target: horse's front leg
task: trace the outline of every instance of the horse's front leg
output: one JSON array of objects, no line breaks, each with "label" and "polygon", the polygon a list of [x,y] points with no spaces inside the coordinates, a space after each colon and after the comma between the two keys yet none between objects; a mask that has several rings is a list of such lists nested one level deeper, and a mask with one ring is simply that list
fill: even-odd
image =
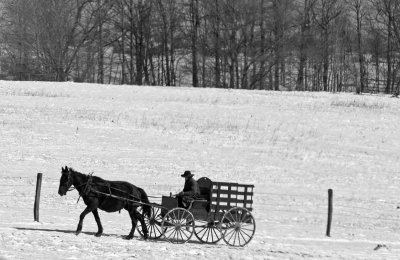
[{"label": "horse's front leg", "polygon": [[94,209],[92,212],[96,221],[98,227],[98,231],[95,235],[96,237],[100,237],[102,235],[103,231],[103,229],[97,209]]},{"label": "horse's front leg", "polygon": [[83,221],[86,215],[94,210],[94,207],[92,206],[87,206],[84,211],[80,214],[80,219],[77,227],[76,234],[77,235],[79,235],[80,234],[82,229]]}]

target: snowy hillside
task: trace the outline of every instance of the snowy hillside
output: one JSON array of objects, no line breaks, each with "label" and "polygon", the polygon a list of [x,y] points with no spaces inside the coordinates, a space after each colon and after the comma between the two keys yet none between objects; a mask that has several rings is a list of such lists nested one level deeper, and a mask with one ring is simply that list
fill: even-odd
[{"label": "snowy hillside", "polygon": [[[386,96],[318,93],[250,91],[212,89],[120,86],[66,83],[22,82],[0,82],[0,258],[5,259],[238,259],[397,259],[400,255],[400,158],[400,100]],[[93,236],[97,229],[93,216],[89,215],[85,218],[82,235],[74,235],[79,216],[85,206],[82,200],[77,204],[78,192],[72,191],[62,198],[57,193],[61,168],[66,165],[84,173],[92,173],[105,179],[128,181],[144,189],[149,195],[160,196],[179,191],[184,184],[180,175],[185,170],[191,170],[197,178],[204,176],[216,180],[255,184],[254,212],[257,228],[253,239],[245,248],[232,248],[221,242],[215,245],[200,244],[195,238],[183,245],[171,244],[161,239],[145,241],[136,233],[132,241],[123,240],[120,236],[129,234],[130,220],[127,212],[113,213],[100,212],[105,236],[98,238]],[[43,172],[42,192],[39,223],[33,221],[33,208],[37,172]],[[331,237],[325,237],[327,214],[327,191],[333,189],[333,219]]]}]

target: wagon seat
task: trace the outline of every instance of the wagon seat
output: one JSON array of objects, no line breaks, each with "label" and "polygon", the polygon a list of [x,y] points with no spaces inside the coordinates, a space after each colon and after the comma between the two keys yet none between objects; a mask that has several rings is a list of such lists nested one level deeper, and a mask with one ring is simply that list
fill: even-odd
[{"label": "wagon seat", "polygon": [[210,204],[212,192],[213,183],[210,179],[206,177],[203,177],[197,180],[199,187],[200,194],[197,198],[192,201],[189,207],[189,210],[193,212],[192,213],[196,214],[207,213],[210,211]]}]

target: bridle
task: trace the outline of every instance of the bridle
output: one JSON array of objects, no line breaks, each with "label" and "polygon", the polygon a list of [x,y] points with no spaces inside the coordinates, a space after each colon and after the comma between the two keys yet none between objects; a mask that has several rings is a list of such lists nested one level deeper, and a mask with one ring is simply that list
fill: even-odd
[{"label": "bridle", "polygon": [[81,186],[86,185],[86,183],[76,186],[78,187],[73,186],[72,174],[71,171],[68,171],[68,173],[63,173],[61,174],[65,174],[69,175],[67,176],[68,180],[67,178],[67,182],[66,186],[70,188],[67,189],[67,192],[75,190],[76,188]]},{"label": "bridle", "polygon": [[[77,188],[85,185],[85,187],[83,193],[83,194],[85,194],[90,191],[90,188],[93,172],[87,175],[89,176],[88,181],[82,184],[75,186],[73,186],[72,173],[69,169],[68,172],[69,173],[61,173],[63,174],[67,174],[67,182],[66,186],[69,187],[66,192],[77,190]],[[79,191],[79,196],[77,202],[78,203],[82,195],[81,191],[80,193]]]},{"label": "bridle", "polygon": [[66,192],[71,191],[75,189],[76,188],[72,187],[73,182],[72,177],[72,175],[70,171],[66,172],[68,173],[63,172],[62,175],[67,175],[67,179],[68,178],[66,183],[65,185],[67,188]]}]

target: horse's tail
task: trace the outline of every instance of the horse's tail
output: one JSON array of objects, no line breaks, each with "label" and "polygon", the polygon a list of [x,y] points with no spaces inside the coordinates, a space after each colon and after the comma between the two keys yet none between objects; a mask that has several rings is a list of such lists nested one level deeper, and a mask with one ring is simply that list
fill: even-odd
[{"label": "horse's tail", "polygon": [[141,196],[141,202],[145,203],[146,204],[142,204],[143,212],[145,214],[150,218],[151,216],[151,206],[149,204],[150,202],[146,193],[143,189],[139,188],[138,188],[140,192]]}]

